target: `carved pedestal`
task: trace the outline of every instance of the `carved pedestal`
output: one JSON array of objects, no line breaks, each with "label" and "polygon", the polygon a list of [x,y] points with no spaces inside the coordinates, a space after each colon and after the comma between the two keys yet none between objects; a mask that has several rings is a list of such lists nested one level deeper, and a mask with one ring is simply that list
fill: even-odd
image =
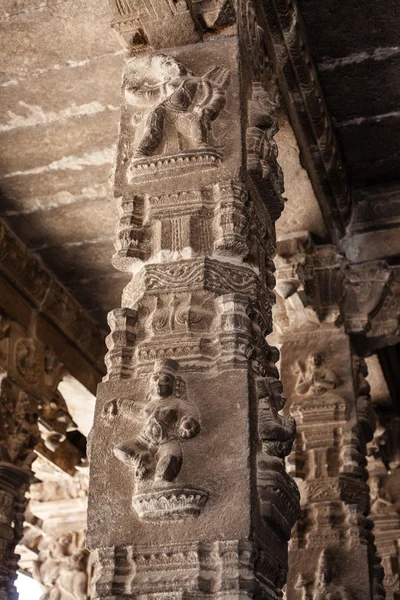
[{"label": "carved pedestal", "polygon": [[272,328],[274,223],[282,208],[282,177],[276,156],[275,86],[264,51],[266,41],[252,4],[240,7],[243,32],[194,45],[145,54],[128,59],[124,74],[120,134],[114,180],[114,205],[119,218],[113,263],[116,268],[133,274],[123,293],[122,307],[110,312],[107,363],[108,375],[99,387],[94,425],[91,437],[88,542],[96,562],[92,598],[113,599],[260,598],[274,600],[280,598],[287,571],[287,542],[298,513],[298,490],[284,468],[284,457],[290,452],[295,434],[294,420],[278,414],[285,402],[275,363],[279,355],[264,339]]}]

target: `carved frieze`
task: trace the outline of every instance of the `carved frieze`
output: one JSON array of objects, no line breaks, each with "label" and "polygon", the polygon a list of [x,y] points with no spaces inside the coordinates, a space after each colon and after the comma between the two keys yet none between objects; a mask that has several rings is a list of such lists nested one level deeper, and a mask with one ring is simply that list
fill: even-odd
[{"label": "carved frieze", "polygon": [[40,434],[38,424],[38,414],[35,410],[35,401],[30,397],[10,380],[6,378],[1,381],[0,400],[1,422],[0,446],[1,462],[9,463],[18,467],[30,474],[31,463],[36,459],[36,455],[33,450],[40,439]]}]

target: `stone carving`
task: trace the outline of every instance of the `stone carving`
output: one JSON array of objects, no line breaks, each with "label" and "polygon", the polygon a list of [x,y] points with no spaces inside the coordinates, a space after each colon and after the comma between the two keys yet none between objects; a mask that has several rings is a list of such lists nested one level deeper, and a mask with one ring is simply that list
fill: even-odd
[{"label": "stone carving", "polygon": [[159,174],[164,170],[194,168],[200,164],[204,166],[216,166],[222,159],[220,152],[213,147],[212,123],[219,115],[225,104],[225,91],[229,82],[229,72],[223,67],[214,67],[202,77],[196,76],[174,58],[163,54],[134,58],[128,65],[126,74],[125,93],[126,102],[134,109],[133,122],[135,129],[132,158],[128,172],[128,181],[155,171]]},{"label": "stone carving", "polygon": [[108,351],[105,357],[105,361],[108,373],[108,379],[125,378],[130,376],[132,359],[134,350],[134,345],[136,338],[137,311],[126,308],[112,310],[108,315],[108,323],[110,327],[110,333],[106,339],[106,343]]},{"label": "stone carving", "polygon": [[150,5],[142,0],[110,0],[110,4],[113,14],[111,25],[118,35],[123,46],[128,51],[141,51],[149,46],[155,48],[183,45],[200,40],[201,36],[210,32],[217,33],[233,24],[235,20],[235,13],[233,3],[229,0],[191,0],[187,3],[180,0],[172,4],[165,0],[156,0]]},{"label": "stone carving", "polygon": [[239,182],[232,182],[231,184],[218,186],[217,203],[215,210],[214,222],[218,233],[214,243],[214,250],[216,254],[231,256],[245,256],[249,251],[249,239],[247,225],[246,205],[248,204],[248,195],[243,185]]},{"label": "stone carving", "polygon": [[345,169],[329,113],[324,100],[315,66],[309,51],[303,26],[299,18],[296,4],[293,0],[272,1],[263,6],[263,15],[267,22],[272,43],[278,49],[275,66],[282,74],[282,80],[289,95],[290,100],[287,105],[289,107],[290,119],[294,126],[296,136],[300,143],[300,152],[305,154],[309,148],[314,148],[306,160],[306,168],[311,174],[311,178],[316,178],[322,191],[320,202],[328,204],[334,225],[340,237],[345,232],[345,226],[349,222],[351,210],[351,197]]},{"label": "stone carving", "polygon": [[337,388],[340,384],[340,380],[334,371],[324,365],[325,359],[321,353],[316,353],[309,356],[305,367],[298,362],[294,368],[294,372],[297,377],[297,381],[295,387],[295,392],[299,395],[322,395],[331,390]]},{"label": "stone carving", "polygon": [[316,591],[313,597],[316,600],[357,600],[358,596],[341,584],[341,560],[340,553],[328,547],[322,551],[319,559],[317,571]]},{"label": "stone carving", "polygon": [[299,514],[299,494],[295,484],[285,471],[284,458],[290,453],[296,434],[296,425],[293,418],[279,415],[278,411],[282,410],[286,401],[281,382],[273,377],[261,378],[257,376],[256,381],[256,390],[258,401],[258,432],[262,447],[258,454],[257,461],[257,481],[261,516],[268,522],[272,522],[279,527],[286,539],[290,538],[290,532]]},{"label": "stone carving", "polygon": [[17,370],[20,374],[28,383],[33,384],[37,383],[40,377],[41,366],[40,359],[37,355],[35,344],[33,340],[28,338],[17,340],[15,347],[15,354]]},{"label": "stone carving", "polygon": [[249,104],[249,121],[246,134],[247,160],[247,169],[257,187],[262,198],[268,202],[268,208],[271,218],[275,221],[280,215],[285,205],[281,195],[284,191],[282,171],[277,161],[278,151],[274,137],[278,130],[277,120],[275,116],[277,105],[271,98],[271,93],[267,92],[263,85],[259,82],[254,82],[252,88],[252,95]]},{"label": "stone carving", "polygon": [[32,403],[27,394],[12,384],[9,380],[5,379],[1,383],[0,424],[0,451],[1,461],[10,463],[20,468],[29,472],[32,464],[36,457],[33,449],[40,439],[40,434],[38,426],[38,415],[32,409]]},{"label": "stone carving", "polygon": [[[197,514],[207,499],[206,492],[190,486],[181,486],[172,484],[179,474],[183,461],[182,445],[184,441],[195,437],[201,431],[197,407],[188,402],[185,382],[177,373],[179,366],[177,362],[171,359],[163,359],[155,363],[154,371],[150,379],[150,387],[146,403],[141,413],[142,426],[138,437],[118,444],[114,449],[115,456],[133,470],[135,476],[136,494],[133,499],[133,504],[142,518],[173,518]],[[119,411],[114,401],[110,401],[104,408],[106,416],[112,417]]]},{"label": "stone carving", "polygon": [[[72,343],[74,347],[78,341],[79,349],[88,359],[88,363],[94,364],[92,377],[97,378],[104,372],[103,362],[104,350],[103,335],[88,315],[69,292],[58,282],[52,274],[41,266],[40,262],[34,255],[30,254],[26,248],[4,223],[0,221],[0,264],[7,277],[14,283],[16,289],[15,294],[17,299],[21,295],[30,299],[34,308],[40,308],[40,312],[48,321],[51,326],[63,332],[63,343]],[[25,353],[30,350],[21,346],[20,352]]]},{"label": "stone carving", "polygon": [[389,286],[392,274],[385,261],[372,261],[358,265],[349,265],[344,270],[345,277],[344,284],[344,295],[342,307],[346,331],[358,334],[365,332],[370,326],[370,320],[371,314],[376,314],[383,303],[385,298],[389,291]]},{"label": "stone carving", "polygon": [[33,576],[45,587],[46,591],[40,600],[88,600],[88,551],[84,549],[84,535],[74,532],[62,536],[56,539],[43,538],[39,545],[38,559],[34,565]]},{"label": "stone carving", "polygon": [[290,454],[296,434],[296,425],[295,421],[292,417],[279,415],[277,411],[281,411],[286,401],[281,382],[273,378],[257,381],[258,387],[259,408],[258,413],[258,428],[260,438],[267,453],[272,456],[276,456],[282,458]]}]

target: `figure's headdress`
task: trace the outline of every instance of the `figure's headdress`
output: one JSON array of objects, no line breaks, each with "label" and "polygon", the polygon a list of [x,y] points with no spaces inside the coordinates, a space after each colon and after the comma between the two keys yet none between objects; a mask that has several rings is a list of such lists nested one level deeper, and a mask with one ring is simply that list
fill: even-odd
[{"label": "figure's headdress", "polygon": [[172,359],[166,358],[164,359],[160,359],[155,361],[154,366],[154,373],[160,372],[166,372],[175,377],[179,369],[179,365],[177,361]]}]

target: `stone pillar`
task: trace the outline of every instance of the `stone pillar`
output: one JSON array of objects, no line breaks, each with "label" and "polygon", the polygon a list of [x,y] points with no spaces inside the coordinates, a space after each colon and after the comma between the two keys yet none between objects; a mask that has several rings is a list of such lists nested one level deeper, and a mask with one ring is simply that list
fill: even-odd
[{"label": "stone pillar", "polygon": [[27,503],[26,493],[34,477],[31,467],[37,452],[52,459],[58,466],[67,470],[74,470],[81,458],[77,449],[73,453],[73,447],[66,439],[67,430],[74,426],[64,400],[56,388],[62,376],[62,366],[48,347],[42,344],[23,327],[0,313],[0,600],[17,600],[18,596],[14,584],[19,557],[14,551],[23,534],[24,515]]},{"label": "stone pillar", "polygon": [[370,509],[366,452],[366,445],[372,438],[375,426],[375,417],[372,408],[365,361],[356,355],[341,323],[337,289],[340,273],[334,246],[313,248],[309,238],[292,236],[280,242],[277,262],[277,289],[280,295],[275,318],[280,330],[282,379],[289,399],[288,409],[297,421],[297,436],[290,462],[290,470],[299,483],[301,495],[301,514],[290,543],[287,600],[306,599],[320,600],[330,597],[359,600],[384,598],[382,583],[383,571],[375,551],[372,523],[367,517]]},{"label": "stone pillar", "polygon": [[390,413],[386,415],[387,427],[377,429],[373,442],[369,446],[368,464],[371,510],[371,517],[374,522],[374,534],[378,553],[382,560],[382,565],[384,569],[384,586],[387,600],[397,600],[400,596],[400,475],[398,449],[398,442],[400,438],[400,420],[398,416]]},{"label": "stone pillar", "polygon": [[105,599],[130,598],[280,598],[287,571],[287,542],[298,513],[298,490],[284,469],[284,458],[290,451],[295,436],[294,420],[277,415],[285,401],[275,364],[278,354],[264,338],[272,330],[274,222],[282,208],[282,177],[274,144],[276,88],[266,53],[266,41],[261,17],[251,2],[239,6],[237,18],[230,3],[193,3],[191,13],[184,4],[167,5],[160,1],[155,4],[153,17],[127,2],[115,4],[121,18],[113,23],[126,40],[145,45],[149,39],[155,51],[138,54],[127,61],[123,76],[121,125],[113,186],[113,203],[119,218],[113,265],[133,275],[124,291],[121,306],[110,313],[107,358],[108,375],[99,387],[91,441],[88,522],[88,543],[96,562],[92,597]]}]

